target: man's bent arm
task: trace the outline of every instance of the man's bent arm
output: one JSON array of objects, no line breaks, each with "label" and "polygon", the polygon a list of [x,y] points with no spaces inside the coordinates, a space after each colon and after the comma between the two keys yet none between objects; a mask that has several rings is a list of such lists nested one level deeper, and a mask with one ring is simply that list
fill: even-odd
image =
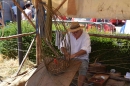
[{"label": "man's bent arm", "polygon": [[80,50],[80,51],[72,55],[71,54],[71,58],[73,58],[83,55],[88,53],[84,50]]}]

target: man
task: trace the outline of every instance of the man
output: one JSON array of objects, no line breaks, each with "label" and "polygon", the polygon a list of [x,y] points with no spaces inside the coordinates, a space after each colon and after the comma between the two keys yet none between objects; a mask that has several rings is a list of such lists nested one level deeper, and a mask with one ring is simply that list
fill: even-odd
[{"label": "man", "polygon": [[[85,80],[86,75],[89,62],[89,54],[91,51],[90,38],[88,34],[88,33],[83,30],[84,27],[79,25],[79,23],[77,22],[72,22],[70,28],[68,30],[69,33],[65,37],[61,44],[61,50],[64,55],[65,55],[66,59],[77,59],[81,60],[82,63],[79,69],[78,84],[78,86],[83,86],[83,83]],[[69,48],[67,50],[67,44],[69,45],[70,43],[70,51]]]}]

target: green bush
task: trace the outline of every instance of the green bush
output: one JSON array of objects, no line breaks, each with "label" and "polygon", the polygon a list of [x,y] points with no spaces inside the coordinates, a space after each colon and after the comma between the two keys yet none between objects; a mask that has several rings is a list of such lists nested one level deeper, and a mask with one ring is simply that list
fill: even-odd
[{"label": "green bush", "polygon": [[[18,54],[18,49],[17,51],[18,47],[17,38],[11,38],[13,39],[4,40],[0,40],[0,52],[4,55],[10,58],[16,58]],[[15,22],[13,23],[9,23],[8,26],[7,26],[2,30],[1,28],[0,33],[1,37],[3,33],[4,31],[4,33],[3,37],[12,36],[12,35],[16,35],[18,30],[17,29],[17,23]],[[35,36],[35,33],[34,35],[24,36],[22,38],[22,42],[23,48],[22,46],[23,55],[25,55],[29,47],[31,42]],[[44,56],[52,57],[56,57],[52,50],[48,47],[50,46],[46,46],[48,45],[42,40],[42,47],[41,45],[42,50],[42,54],[44,54]],[[35,32],[35,30],[30,24],[26,22],[22,22],[22,33]],[[29,59],[34,62],[36,61],[36,44],[34,43],[29,54]],[[52,38],[52,42],[51,44],[57,52],[59,52],[58,48],[55,45],[55,35],[54,32]]]},{"label": "green bush", "polygon": [[[13,39],[4,40],[0,40],[0,52],[4,55],[9,57],[10,58],[16,58],[18,54],[18,47],[17,38],[11,38]],[[17,23],[15,22],[11,23],[10,22],[7,26],[0,30],[0,35],[4,37],[15,35],[16,35],[18,30],[17,27]],[[26,36],[22,37],[23,52],[23,55],[25,55],[26,51],[27,51],[32,39],[33,39],[35,35],[28,35],[30,36]],[[35,29],[27,22],[22,22],[21,24],[22,28],[21,26],[22,32],[22,33],[35,32]],[[29,53],[30,57],[33,56],[32,58],[34,57],[33,55],[34,51],[31,51],[30,55]],[[35,48],[35,43],[33,47]]]},{"label": "green bush", "polygon": [[93,62],[101,63],[107,66],[108,71],[113,68],[120,72],[122,72],[123,74],[127,73],[125,72],[130,70],[130,68],[129,70],[130,64],[129,65],[130,57],[130,42],[127,40],[120,39],[110,38],[96,37],[92,37],[91,35],[92,52],[90,54],[90,63],[95,63]]}]

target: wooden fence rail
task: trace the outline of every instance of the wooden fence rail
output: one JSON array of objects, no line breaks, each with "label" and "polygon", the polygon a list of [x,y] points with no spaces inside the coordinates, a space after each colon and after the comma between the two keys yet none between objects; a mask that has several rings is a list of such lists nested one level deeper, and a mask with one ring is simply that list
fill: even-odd
[{"label": "wooden fence rail", "polygon": [[0,40],[7,40],[8,39],[21,37],[30,35],[35,34],[37,33],[35,32],[29,32],[31,33],[26,33],[14,35],[5,37],[0,37]]}]

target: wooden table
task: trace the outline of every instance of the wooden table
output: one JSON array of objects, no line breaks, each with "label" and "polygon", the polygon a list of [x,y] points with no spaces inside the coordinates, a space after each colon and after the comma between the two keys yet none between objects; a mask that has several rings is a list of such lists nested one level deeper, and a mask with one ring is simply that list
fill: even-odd
[{"label": "wooden table", "polygon": [[70,65],[66,71],[67,72],[57,75],[53,75],[51,74],[47,71],[45,66],[44,63],[41,63],[38,67],[34,74],[32,76],[28,81],[26,84],[26,86],[69,86],[73,78],[78,70],[81,63],[79,60],[72,60],[71,62],[70,60]]}]

